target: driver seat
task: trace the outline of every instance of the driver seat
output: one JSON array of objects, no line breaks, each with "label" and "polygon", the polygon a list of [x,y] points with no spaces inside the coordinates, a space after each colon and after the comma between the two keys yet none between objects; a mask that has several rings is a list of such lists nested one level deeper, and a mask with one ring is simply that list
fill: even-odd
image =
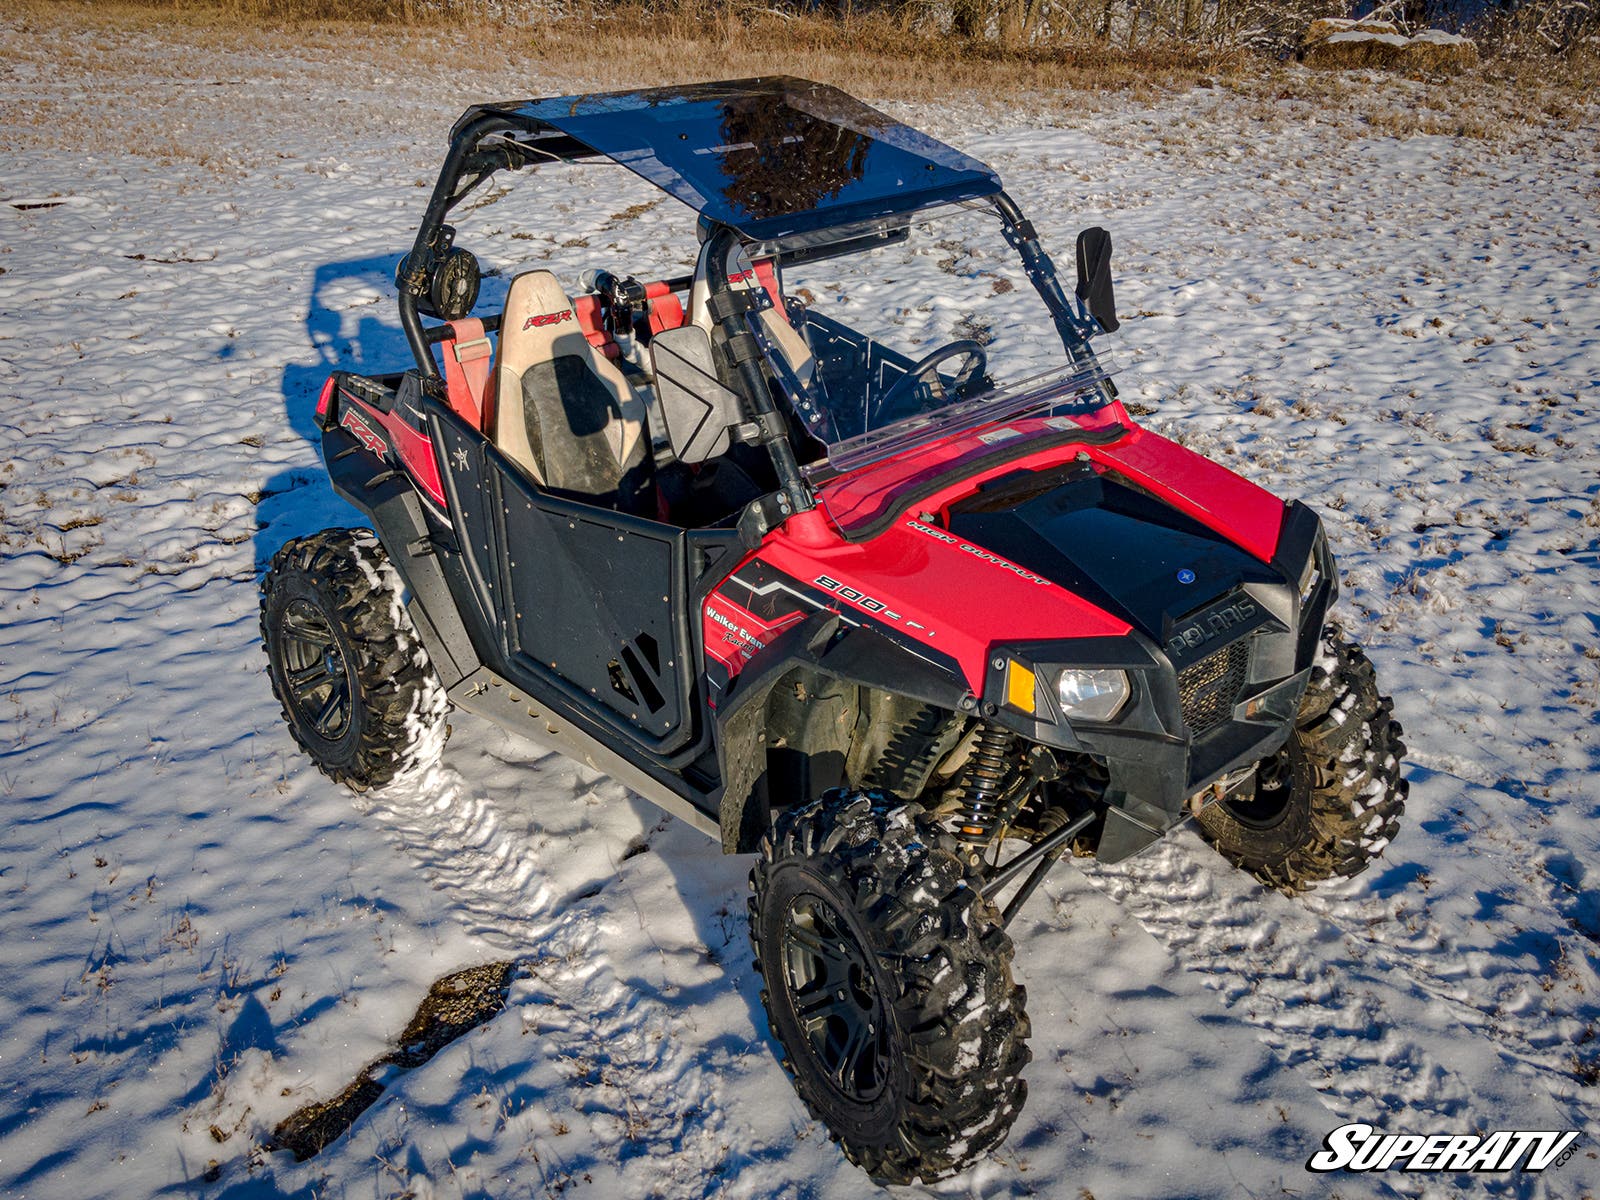
[{"label": "driver seat", "polygon": [[655,511],[653,465],[644,431],[645,407],[617,365],[590,344],[576,316],[575,305],[551,271],[535,270],[516,276],[510,285],[500,335],[493,436],[495,445],[542,487],[626,512],[653,515]]}]

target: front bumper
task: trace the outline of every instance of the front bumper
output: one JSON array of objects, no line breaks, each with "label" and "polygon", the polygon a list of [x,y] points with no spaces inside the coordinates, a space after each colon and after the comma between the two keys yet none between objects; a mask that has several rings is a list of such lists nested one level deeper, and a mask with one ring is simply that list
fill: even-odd
[{"label": "front bumper", "polygon": [[[1032,742],[1104,760],[1111,775],[1105,798],[1109,807],[1097,854],[1104,861],[1120,861],[1150,844],[1190,815],[1189,797],[1276,752],[1289,737],[1310,674],[1323,623],[1336,593],[1335,574],[1314,514],[1295,505],[1274,562],[1286,580],[1298,580],[1309,556],[1317,555],[1318,581],[1303,599],[1291,583],[1246,583],[1167,623],[1163,645],[1135,631],[1121,637],[1008,644],[992,653],[983,696],[985,715]],[[1066,719],[1060,712],[1053,681],[1066,668],[1113,668],[1128,673],[1131,695],[1113,721],[1090,723]],[[1033,714],[1007,702],[1008,659],[1030,668],[1038,681]]]}]

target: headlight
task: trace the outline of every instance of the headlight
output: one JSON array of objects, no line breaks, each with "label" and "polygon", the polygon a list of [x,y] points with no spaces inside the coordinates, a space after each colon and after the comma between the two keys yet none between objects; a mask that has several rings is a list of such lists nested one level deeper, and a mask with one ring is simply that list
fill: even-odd
[{"label": "headlight", "polygon": [[1070,669],[1060,673],[1057,682],[1058,695],[1064,716],[1083,720],[1107,721],[1114,717],[1128,699],[1130,692],[1127,674],[1121,670],[1107,669],[1086,670]]}]

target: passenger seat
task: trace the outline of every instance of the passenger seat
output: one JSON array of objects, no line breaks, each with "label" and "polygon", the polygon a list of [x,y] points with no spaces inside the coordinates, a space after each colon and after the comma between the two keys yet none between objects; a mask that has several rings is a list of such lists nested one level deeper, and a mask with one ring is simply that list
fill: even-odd
[{"label": "passenger seat", "polygon": [[618,366],[589,343],[577,318],[575,305],[551,272],[539,269],[519,275],[511,282],[500,334],[493,439],[498,448],[544,488],[628,512],[654,517],[657,513],[652,461],[644,431],[644,407]]}]

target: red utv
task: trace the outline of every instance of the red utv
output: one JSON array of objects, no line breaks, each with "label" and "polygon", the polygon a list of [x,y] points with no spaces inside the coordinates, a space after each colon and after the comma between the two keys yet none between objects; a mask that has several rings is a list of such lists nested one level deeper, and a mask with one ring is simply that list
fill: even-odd
[{"label": "red utv", "polygon": [[[332,374],[315,409],[331,480],[374,530],[327,530],[285,544],[264,581],[261,624],[274,688],[293,736],[326,774],[357,789],[382,786],[438,754],[449,707],[469,710],[598,768],[738,853],[755,853],[749,927],[771,1026],[799,1094],[852,1160],[886,1183],[951,1174],[1001,1143],[1024,1101],[1029,1025],[1005,927],[1065,852],[1120,861],[1191,817],[1226,858],[1285,892],[1363,870],[1395,834],[1405,795],[1400,732],[1368,660],[1327,621],[1338,580],[1318,516],[1135,424],[1089,340],[1116,327],[1105,231],[1079,235],[1075,295],[1065,292],[1033,228],[988,167],[828,87],[779,78],[475,106],[460,121],[413,246],[398,268],[399,317],[416,362],[391,375]],[[495,173],[609,159],[698,213],[677,278],[591,270],[575,294],[548,269],[514,274],[501,302],[481,312],[479,267],[445,217]]]}]

